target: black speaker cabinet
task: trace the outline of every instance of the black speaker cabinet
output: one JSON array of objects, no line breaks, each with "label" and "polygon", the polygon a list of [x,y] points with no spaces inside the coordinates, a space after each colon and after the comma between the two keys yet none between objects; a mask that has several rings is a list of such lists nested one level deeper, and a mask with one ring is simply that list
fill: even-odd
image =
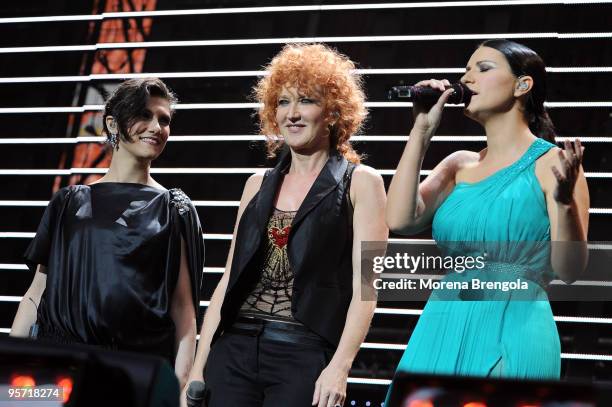
[{"label": "black speaker cabinet", "polygon": [[[28,405],[62,406],[119,406],[146,407],[179,406],[179,385],[173,370],[166,360],[158,357],[139,354],[106,350],[86,345],[67,345],[7,337],[2,337],[0,341],[0,405],[8,401],[15,401],[14,405],[24,407]],[[48,403],[40,404],[40,400]]]}]

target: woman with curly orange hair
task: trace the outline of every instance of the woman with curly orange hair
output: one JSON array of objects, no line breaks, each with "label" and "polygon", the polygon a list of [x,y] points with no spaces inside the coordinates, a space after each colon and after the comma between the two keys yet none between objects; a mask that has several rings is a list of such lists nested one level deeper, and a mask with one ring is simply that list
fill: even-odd
[{"label": "woman with curly orange hair", "polygon": [[269,157],[278,156],[278,164],[266,173],[251,175],[244,188],[226,270],[212,297],[203,326],[191,380],[206,380],[208,406],[342,406],[345,401],[348,372],[368,329],[375,307],[375,301],[362,301],[360,294],[360,241],[385,241],[388,234],[384,219],[386,197],[382,177],[371,168],[360,164],[360,157],[349,144],[350,136],[359,130],[367,114],[360,79],[353,74],[354,64],[345,56],[322,44],[285,46],[267,67],[269,75],[262,78],[254,89],[255,98],[262,104],[259,114],[262,134],[267,136]]}]

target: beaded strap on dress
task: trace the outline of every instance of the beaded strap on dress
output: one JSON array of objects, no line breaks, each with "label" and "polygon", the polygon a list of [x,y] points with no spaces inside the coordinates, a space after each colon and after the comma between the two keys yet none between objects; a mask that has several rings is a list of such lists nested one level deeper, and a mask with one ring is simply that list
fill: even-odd
[{"label": "beaded strap on dress", "polygon": [[544,140],[538,137],[533,143],[526,152],[515,164],[508,167],[508,171],[504,175],[511,178],[517,175],[523,171],[528,167],[544,153],[551,148],[550,144]]}]

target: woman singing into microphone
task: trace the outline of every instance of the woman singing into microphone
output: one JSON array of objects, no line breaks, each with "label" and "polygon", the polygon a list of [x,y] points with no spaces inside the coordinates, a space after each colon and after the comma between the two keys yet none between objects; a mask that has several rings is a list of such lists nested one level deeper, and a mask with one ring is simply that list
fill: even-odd
[{"label": "woman singing into microphone", "polygon": [[25,337],[34,322],[38,327],[37,339],[68,344],[89,344],[111,349],[139,352],[161,356],[173,364],[180,383],[184,384],[192,364],[196,337],[196,315],[204,252],[201,227],[195,209],[185,194],[179,189],[166,189],[150,176],[151,162],[161,154],[169,137],[174,95],[160,79],[130,79],[120,85],[106,103],[103,118],[103,126],[113,153],[109,170],[101,179],[91,185],[74,185],[62,188],[53,196],[43,216],[36,234],[25,255],[27,264],[36,275],[21,302],[10,335]]},{"label": "woman singing into microphone", "polygon": [[[586,242],[588,226],[589,195],[582,167],[583,149],[577,139],[575,143],[565,142],[564,149],[555,148],[553,126],[543,106],[546,96],[545,69],[542,59],[527,46],[504,40],[490,40],[481,44],[472,55],[461,80],[474,94],[465,110],[466,116],[482,125],[486,133],[487,148],[479,152],[458,151],[445,158],[420,185],[419,176],[424,155],[440,121],[444,104],[452,91],[444,88],[450,84],[445,80],[427,80],[416,84],[444,91],[437,104],[427,111],[417,104],[413,107],[414,126],[388,193],[387,222],[392,231],[406,235],[417,233],[431,225],[434,239],[438,242],[459,242],[466,247],[493,247],[484,272],[490,277],[508,271],[529,282],[528,297],[515,298],[516,292],[489,295],[479,292],[439,293],[434,291],[415,327],[397,371],[512,378],[555,379],[560,376],[560,342],[548,299],[544,289],[555,274],[565,282],[572,283],[584,269],[587,258]],[[577,250],[560,250],[549,241],[576,242]]]},{"label": "woman singing into microphone", "polygon": [[278,165],[264,175],[252,175],[246,183],[238,212],[238,218],[225,272],[213,295],[205,317],[191,380],[202,380],[204,367],[209,407],[304,406],[342,406],[345,398],[348,372],[368,329],[376,302],[361,299],[360,248],[362,241],[386,241],[388,231],[384,221],[385,193],[382,178],[373,169],[359,163],[360,158],[348,141],[360,127],[366,115],[360,80],[353,74],[354,64],[348,58],[321,44],[311,45],[288,45],[275,57],[267,68],[269,75],[261,79],[255,88],[256,97],[263,105],[259,112],[262,133],[269,136],[268,150],[271,155],[279,153]]}]

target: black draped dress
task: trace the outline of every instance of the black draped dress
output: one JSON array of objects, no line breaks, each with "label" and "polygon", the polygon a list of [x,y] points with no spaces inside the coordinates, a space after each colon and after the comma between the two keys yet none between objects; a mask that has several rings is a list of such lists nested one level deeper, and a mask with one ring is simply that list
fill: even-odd
[{"label": "black draped dress", "polygon": [[204,256],[204,246],[201,227],[195,209],[185,194],[179,189],[164,190],[140,184],[109,182],[65,187],[55,194],[47,207],[36,234],[25,254],[26,262],[32,271],[38,263],[47,266],[47,283],[37,312],[38,338],[57,342],[93,344],[107,348],[159,355],[174,362],[175,328],[170,312],[172,300],[180,269],[181,240],[185,242],[194,308],[197,315]]}]

